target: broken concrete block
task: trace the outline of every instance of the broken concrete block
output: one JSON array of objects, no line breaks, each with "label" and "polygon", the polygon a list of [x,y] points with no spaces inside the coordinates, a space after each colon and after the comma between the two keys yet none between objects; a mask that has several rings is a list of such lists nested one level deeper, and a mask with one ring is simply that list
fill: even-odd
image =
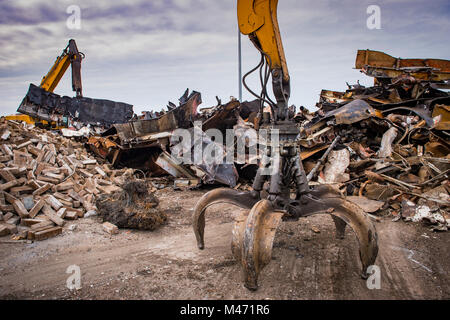
[{"label": "broken concrete block", "polygon": [[34,225],[39,223],[44,222],[44,220],[38,219],[21,219],[21,225],[24,226],[30,227]]},{"label": "broken concrete block", "polygon": [[5,200],[11,204],[13,204],[14,201],[18,200],[17,198],[10,194],[6,192],[3,192],[3,194],[5,198]]},{"label": "broken concrete block", "polygon": [[0,171],[0,176],[5,180],[8,182],[15,180],[16,180],[16,178],[9,170],[3,169],[1,170]]},{"label": "broken concrete block", "polygon": [[119,232],[119,230],[117,226],[108,222],[104,222],[106,223],[103,223],[103,227],[104,231],[112,235],[114,234],[118,234]]},{"label": "broken concrete block", "polygon": [[14,209],[12,205],[0,204],[0,211],[5,212],[9,212],[14,211]]},{"label": "broken concrete block", "polygon": [[52,185],[47,183],[47,184],[44,185],[38,189],[33,192],[33,195],[36,196],[40,195],[44,193],[50,189]]},{"label": "broken concrete block", "polygon": [[14,215],[13,213],[9,212],[7,212],[3,217],[4,220],[6,221],[13,217]]},{"label": "broken concrete block", "polygon": [[70,182],[65,182],[61,183],[57,185],[56,186],[56,191],[64,191],[72,189],[74,185],[74,183]]},{"label": "broken concrete block", "polygon": [[82,164],[87,165],[93,165],[97,164],[97,161],[94,159],[90,159],[82,161]]},{"label": "broken concrete block", "polygon": [[12,133],[8,130],[6,130],[2,133],[1,138],[3,140],[8,140],[11,134]]},{"label": "broken concrete block", "polygon": [[47,205],[44,205],[42,210],[47,217],[57,225],[59,226],[63,226],[65,223],[65,221],[57,215],[58,214]]},{"label": "broken concrete block", "polygon": [[22,199],[22,201],[26,210],[31,210],[34,206],[34,200],[32,196],[27,196]]},{"label": "broken concrete block", "polygon": [[16,179],[0,185],[0,190],[3,191],[8,190],[8,189],[13,187],[19,184],[19,181]]},{"label": "broken concrete block", "polygon": [[51,220],[47,220],[36,224],[33,224],[31,227],[32,230],[42,230],[43,228],[51,226],[52,228],[55,224]]},{"label": "broken concrete block", "polygon": [[100,167],[96,167],[95,169],[97,172],[98,173],[103,177],[107,177],[107,175]]},{"label": "broken concrete block", "polygon": [[66,211],[67,209],[63,207],[64,208],[59,209],[56,214],[59,218],[64,219],[67,213]]},{"label": "broken concrete block", "polygon": [[96,210],[90,210],[88,211],[84,214],[85,219],[86,218],[91,217],[93,216],[97,216],[98,215]]},{"label": "broken concrete block", "polygon": [[0,148],[3,153],[9,156],[13,156],[13,153],[11,149],[8,145],[4,144],[2,144],[1,146],[0,144]]}]

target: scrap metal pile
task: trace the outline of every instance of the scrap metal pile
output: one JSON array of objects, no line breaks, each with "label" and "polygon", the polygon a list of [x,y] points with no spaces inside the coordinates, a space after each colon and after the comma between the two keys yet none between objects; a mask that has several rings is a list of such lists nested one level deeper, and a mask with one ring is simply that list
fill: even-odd
[{"label": "scrap metal pile", "polygon": [[133,170],[112,170],[109,164],[100,164],[87,152],[82,143],[67,139],[56,133],[25,124],[2,119],[0,123],[0,236],[11,235],[13,240],[25,241],[30,240],[43,240],[61,234],[66,221],[97,215],[96,199],[99,195],[121,190],[120,186],[132,176]]},{"label": "scrap metal pile", "polygon": [[[168,110],[143,119],[132,118],[132,108],[127,105],[110,106],[117,111],[105,117],[96,111],[80,107],[84,112],[73,111],[62,102],[66,99],[33,86],[26,98],[28,104],[33,101],[33,92],[38,92],[35,105],[51,106],[50,110],[99,124],[99,118],[110,129],[84,140],[88,149],[109,164],[100,166],[76,138],[68,139],[55,133],[12,121],[1,122],[0,201],[3,222],[0,227],[0,235],[18,232],[17,238],[42,239],[60,233],[64,220],[82,217],[86,212],[97,211],[96,202],[109,214],[108,204],[112,201],[119,203],[128,191],[119,187],[133,173],[128,168],[136,169],[148,178],[170,175],[174,177],[176,188],[197,187],[203,184],[221,184],[232,188],[249,189],[258,167],[259,154],[253,159],[238,160],[235,153],[235,162],[210,165],[203,163],[184,164],[176,161],[173,137],[177,129],[187,129],[193,138],[187,148],[192,150],[197,143],[194,133],[196,127],[200,132],[202,150],[212,146],[222,149],[224,158],[228,151],[224,142],[212,141],[204,132],[214,128],[225,136],[227,130],[232,130],[238,139],[240,130],[257,129],[261,118],[259,100],[241,103],[233,98],[225,105],[218,99],[217,106],[198,111],[202,96],[199,92],[187,90],[179,100],[179,106],[169,103]],[[432,226],[433,230],[447,230],[450,222],[449,171],[450,95],[444,89],[450,89],[450,61],[431,59],[397,59],[381,52],[367,50],[358,52],[355,67],[376,80],[373,87],[353,85],[345,92],[322,90],[317,112],[312,113],[302,107],[295,117],[299,130],[298,140],[305,169],[311,184],[329,184],[367,212],[373,214],[392,215],[394,220],[424,221]],[[135,225],[135,210],[138,206],[128,203],[112,217],[103,218],[120,226]],[[154,210],[156,214],[148,218],[147,230],[164,223],[166,218]],[[114,225],[105,225],[105,230],[113,234],[118,230]],[[64,136],[71,136],[72,129],[62,129]],[[158,202],[148,200],[146,206],[153,208]],[[129,217],[122,219],[123,212],[130,212]]]},{"label": "scrap metal pile", "polygon": [[[249,120],[254,119],[259,107],[259,103],[240,103],[235,99],[224,105],[220,104],[204,113],[199,113],[197,109],[201,102],[201,94],[195,91],[189,94],[188,89],[180,99],[179,107],[172,107],[160,117],[154,119],[131,121],[126,123],[114,125],[100,136],[92,136],[87,143],[91,150],[101,157],[108,160],[116,167],[129,167],[145,171],[148,177],[152,177],[169,174],[176,178],[175,185],[179,187],[194,187],[204,183],[208,184],[217,183],[234,187],[238,184],[240,165],[225,163],[209,165],[203,163],[198,163],[190,165],[179,164],[172,154],[174,143],[171,139],[176,129],[187,129],[193,137],[194,124],[198,122],[203,150],[213,143],[218,148],[222,148],[224,155],[227,155],[223,145],[212,141],[203,133],[210,129],[217,129],[225,136],[227,129],[233,129],[242,118]],[[192,149],[197,141],[192,137],[192,144],[187,147]]]},{"label": "scrap metal pile", "polygon": [[[358,84],[350,86],[346,92],[322,91],[317,112],[311,113],[303,107],[296,116],[299,128],[299,140],[302,160],[311,183],[332,184],[351,200],[370,213],[381,212],[392,214],[395,220],[425,221],[433,225],[434,230],[447,230],[449,223],[449,163],[450,97],[448,92],[441,90],[450,88],[450,61],[434,59],[398,59],[381,52],[366,50],[359,50],[356,59],[356,68],[375,79],[375,86],[366,88]],[[253,179],[257,166],[248,159],[243,163],[226,164],[209,166],[203,164],[185,165],[177,163],[172,154],[173,146],[171,139],[174,130],[182,128],[192,130],[195,121],[202,121],[200,130],[217,129],[224,133],[226,129],[257,128],[259,107],[258,101],[240,103],[234,99],[224,105],[220,104],[201,113],[196,112],[201,101],[200,93],[186,91],[177,107],[171,107],[168,112],[156,119],[134,121],[122,124],[115,124],[100,137],[90,137],[88,144],[92,150],[116,166],[131,167],[145,170],[149,176],[157,176],[169,173],[176,178],[175,186],[197,187],[202,183],[217,183],[233,187],[244,186]],[[216,143],[204,138],[203,144]]]},{"label": "scrap metal pile", "polygon": [[[375,78],[375,86],[367,88],[359,85],[350,86],[346,92],[322,91],[317,112],[311,114],[306,110],[301,110],[297,117],[301,127],[301,142],[307,174],[312,171],[311,178],[318,172],[318,179],[313,179],[314,183],[334,184],[341,192],[368,212],[385,212],[394,216],[394,220],[423,221],[432,225],[434,230],[447,230],[450,225],[450,199],[449,195],[450,147],[449,139],[450,121],[450,97],[448,92],[441,90],[450,88],[450,61],[433,59],[397,59],[381,52],[366,50],[359,50],[356,61],[356,68],[367,75]],[[335,148],[329,153],[327,163],[319,168],[315,168],[324,150]]]},{"label": "scrap metal pile", "polygon": [[19,107],[18,112],[32,117],[37,119],[55,123],[58,125],[70,126],[79,129],[83,127],[88,126],[95,128],[97,127],[102,131],[107,128],[116,123],[123,123],[132,119],[133,113],[133,106],[125,103],[101,99],[95,99],[84,97],[73,97],[63,96],[47,91],[40,87],[30,84],[29,90]]}]

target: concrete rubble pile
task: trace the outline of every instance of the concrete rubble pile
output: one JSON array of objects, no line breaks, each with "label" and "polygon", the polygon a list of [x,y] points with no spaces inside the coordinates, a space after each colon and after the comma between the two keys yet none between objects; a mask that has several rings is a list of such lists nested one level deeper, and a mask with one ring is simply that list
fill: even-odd
[{"label": "concrete rubble pile", "polygon": [[[397,59],[381,52],[366,50],[359,50],[355,66],[366,74],[375,78],[375,86],[366,88],[360,85],[349,86],[347,92],[322,91],[317,113],[311,113],[303,108],[296,117],[301,127],[301,144],[306,171],[314,183],[334,184],[344,195],[370,213],[383,213],[392,215],[394,220],[421,221],[430,225],[434,231],[447,231],[450,225],[449,207],[450,203],[449,191],[450,153],[449,133],[450,127],[450,96],[448,92],[439,89],[450,89],[450,61],[433,59]],[[317,164],[326,149],[329,153],[322,163]]]},{"label": "concrete rubble pile", "polygon": [[98,195],[110,193],[120,189],[119,185],[123,184],[133,172],[129,170],[111,170],[111,166],[107,164],[101,164],[89,154],[82,143],[67,139],[56,133],[22,123],[1,119],[0,124],[0,236],[10,236],[14,240],[43,240],[61,234],[66,222],[98,214],[95,202]]}]

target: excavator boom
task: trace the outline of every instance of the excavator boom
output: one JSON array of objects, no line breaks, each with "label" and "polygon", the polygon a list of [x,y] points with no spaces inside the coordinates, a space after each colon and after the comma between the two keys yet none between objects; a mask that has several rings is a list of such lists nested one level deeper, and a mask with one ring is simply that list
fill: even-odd
[{"label": "excavator boom", "polygon": [[273,69],[281,69],[283,73],[283,77],[284,81],[289,82],[289,74],[279,28],[277,16],[277,10],[278,0],[238,0],[238,21],[241,34],[254,36],[259,42],[259,46],[255,44],[270,57],[271,67]]},{"label": "excavator boom", "polygon": [[242,34],[248,35],[255,46],[265,57],[270,68],[274,94],[277,101],[277,114],[279,120],[285,120],[290,94],[290,79],[278,23],[277,12],[278,0],[238,0],[237,4],[239,29]]},{"label": "excavator boom", "polygon": [[43,78],[40,84],[40,87],[49,92],[53,92],[70,65],[72,66],[72,88],[76,93],[76,97],[82,97],[81,69],[81,62],[83,58],[83,54],[79,52],[76,44],[74,39],[70,39],[68,45],[60,56],[58,56],[55,62],[49,72]]},{"label": "excavator boom", "polygon": [[[76,98],[82,98],[81,63],[84,58],[84,54],[78,51],[78,50],[75,40],[70,39],[68,45],[63,51],[61,55],[57,57],[53,65],[46,75],[42,79],[39,87],[47,92],[53,93],[58,84],[70,65],[72,68],[72,89],[76,94]],[[23,113],[23,114],[10,115],[5,118],[8,120],[23,121],[30,124],[39,124],[57,129],[65,127],[65,125],[59,125],[48,117],[44,119],[40,119],[36,111],[30,112],[34,108],[29,109],[30,105],[28,97],[29,92],[18,108],[18,112]]]}]

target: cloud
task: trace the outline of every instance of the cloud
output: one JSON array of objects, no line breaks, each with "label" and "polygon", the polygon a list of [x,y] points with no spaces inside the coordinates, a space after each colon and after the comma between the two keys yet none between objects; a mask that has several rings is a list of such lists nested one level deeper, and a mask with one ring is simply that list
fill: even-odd
[{"label": "cloud", "polygon": [[[224,102],[232,95],[237,96],[238,89],[237,58],[237,22],[235,1],[185,0],[129,0],[125,2],[116,0],[59,0],[50,2],[42,0],[3,0],[0,4],[0,95],[3,114],[15,112],[31,81],[38,84],[71,37],[76,39],[79,49],[86,54],[82,69],[84,94],[89,97],[110,99],[134,104],[137,113],[145,109],[161,109],[169,100],[176,101],[187,87],[203,92],[204,107],[216,104],[215,95],[220,96]],[[448,58],[450,44],[445,40],[450,26],[450,6],[447,0],[417,0],[343,1],[285,0],[279,2],[278,17],[291,78],[291,103],[313,107],[321,89],[346,90],[345,82],[371,84],[373,80],[352,69],[357,50],[369,48],[405,58],[412,57]],[[249,70],[259,62],[258,54],[248,39],[243,36],[243,71]],[[367,6],[377,4],[381,8],[382,30],[370,30],[366,28]],[[81,8],[81,30],[70,30],[66,27],[67,7],[74,4]],[[68,71],[55,92],[72,96]],[[257,80],[249,82],[252,88],[258,89]],[[251,99],[250,95],[244,91],[244,99]]]}]

